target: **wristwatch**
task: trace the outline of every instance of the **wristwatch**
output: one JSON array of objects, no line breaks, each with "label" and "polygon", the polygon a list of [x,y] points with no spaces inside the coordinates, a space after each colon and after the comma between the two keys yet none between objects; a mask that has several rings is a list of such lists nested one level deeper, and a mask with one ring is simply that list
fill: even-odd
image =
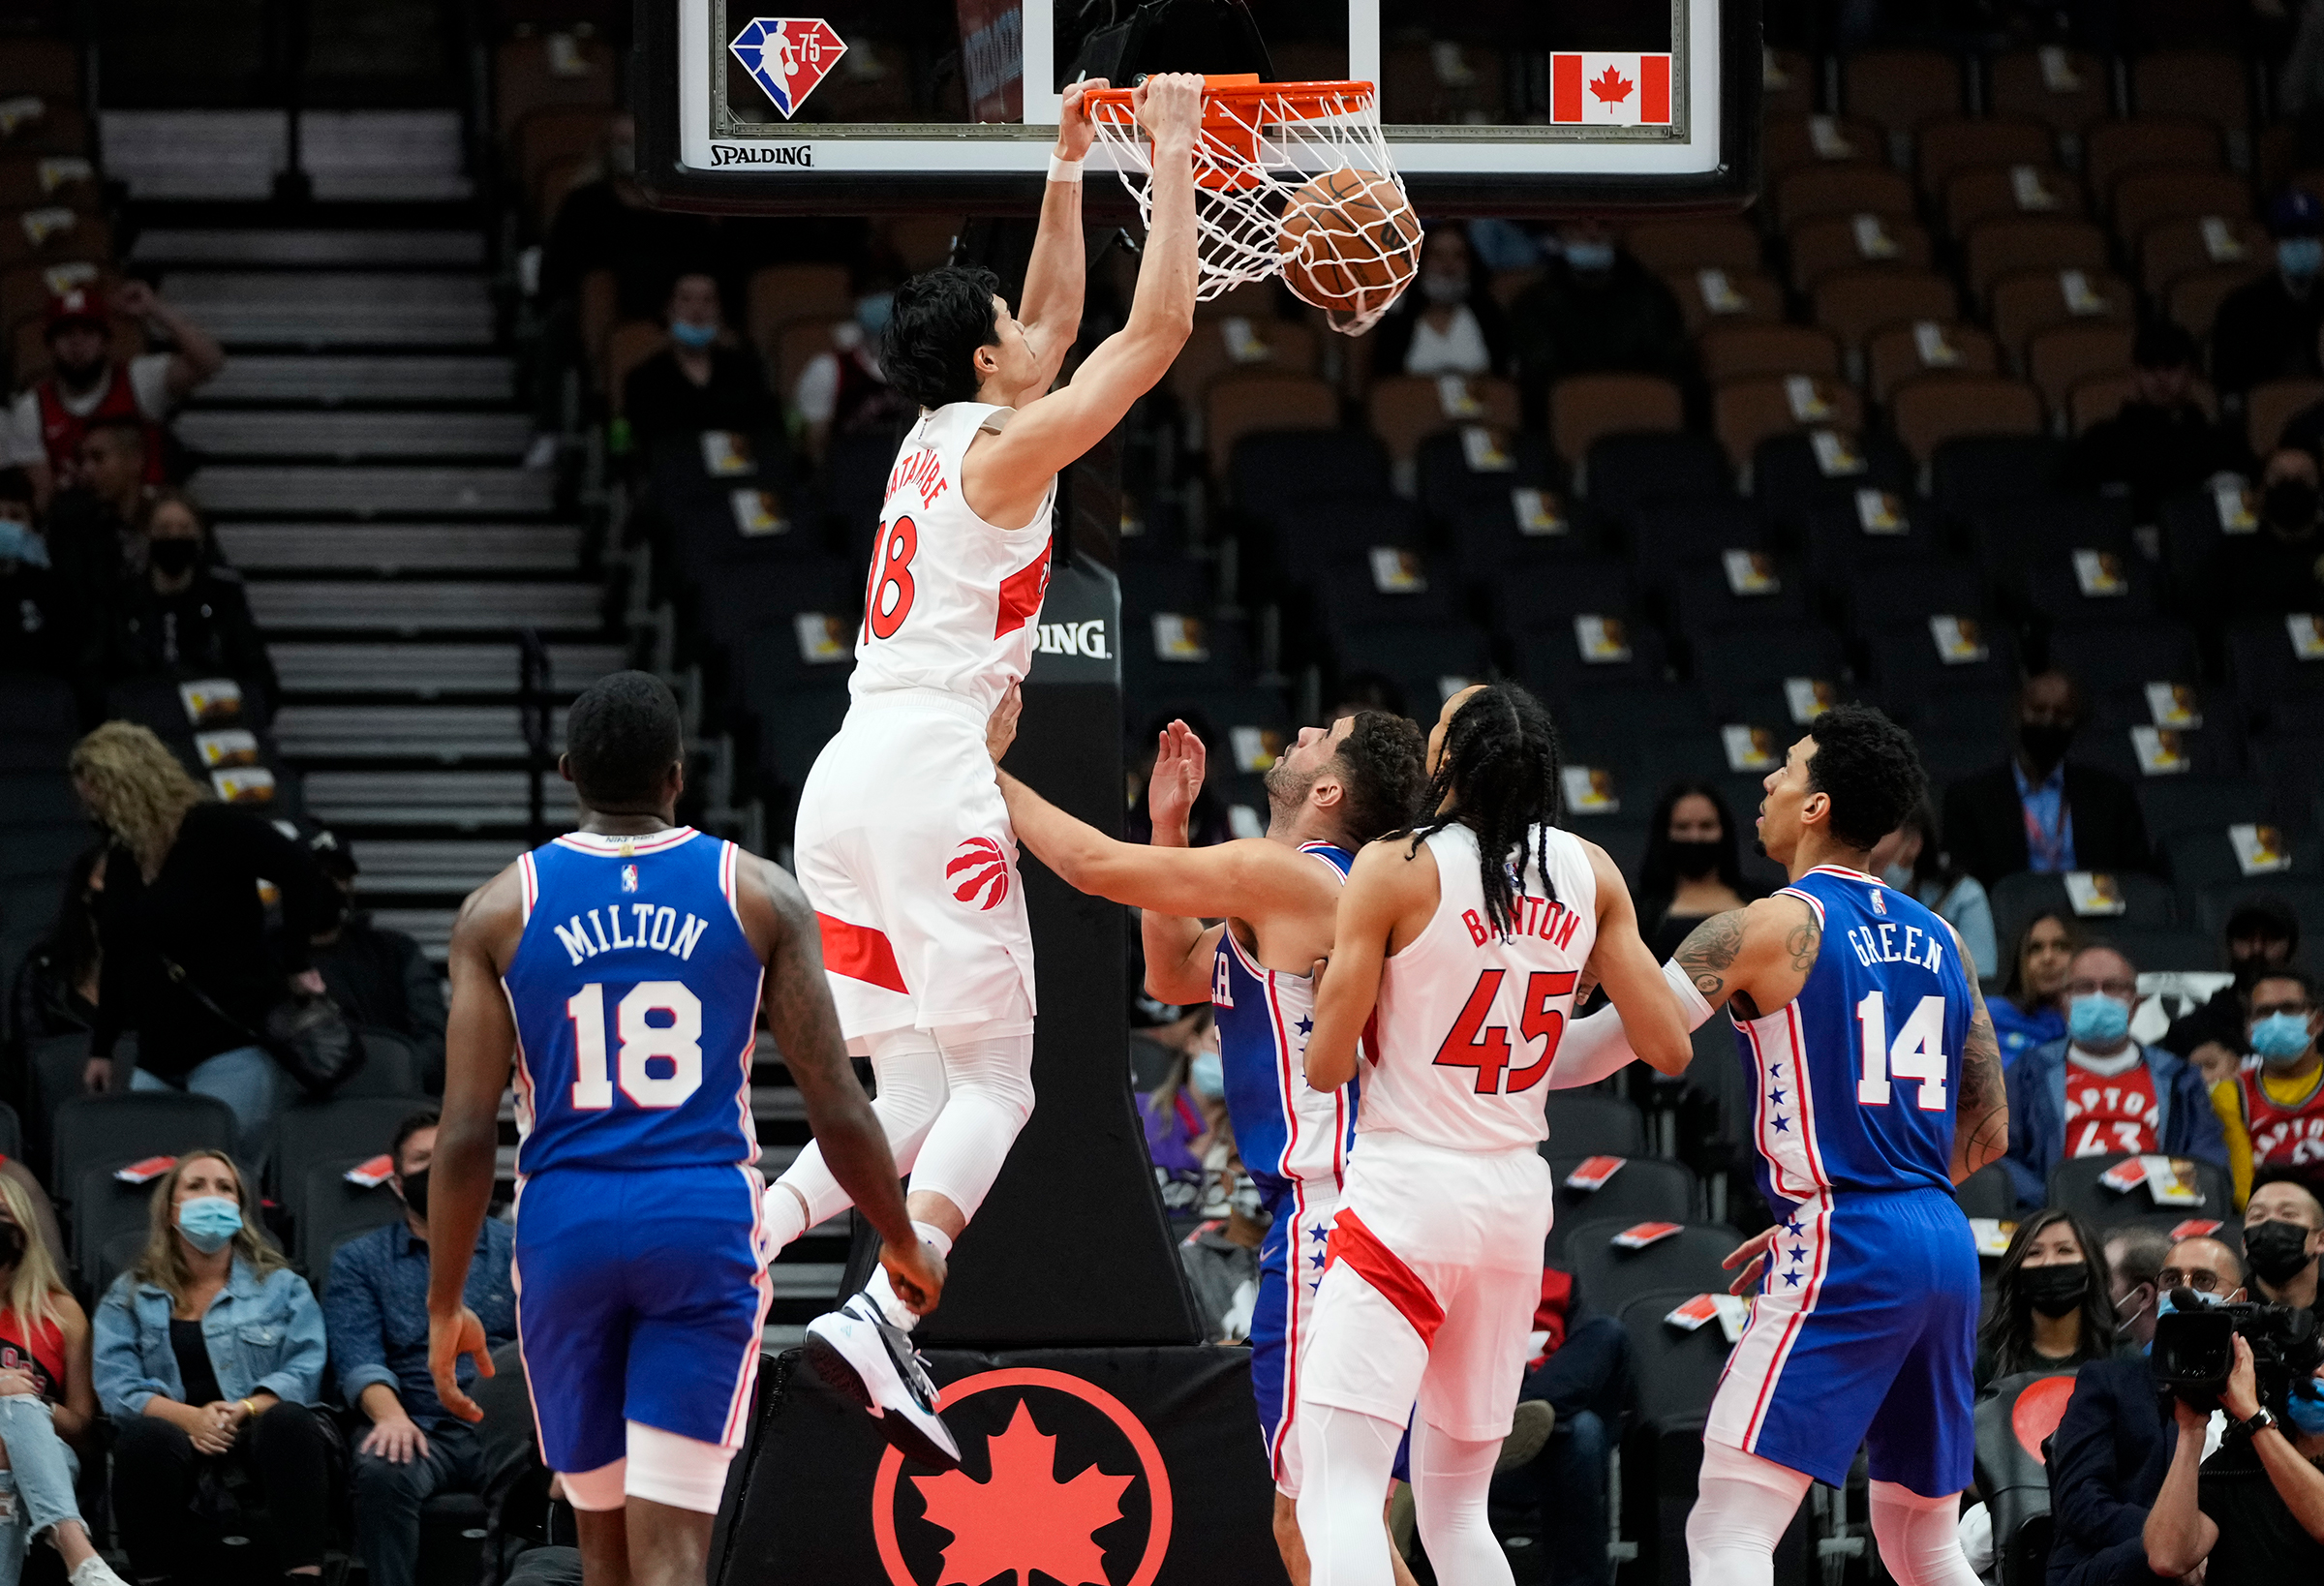
[{"label": "wristwatch", "polygon": [[2248,1418],[2229,1420],[2223,1431],[2223,1438],[2248,1440],[2261,1431],[2276,1428],[2278,1424],[2277,1418],[2263,1405]]}]

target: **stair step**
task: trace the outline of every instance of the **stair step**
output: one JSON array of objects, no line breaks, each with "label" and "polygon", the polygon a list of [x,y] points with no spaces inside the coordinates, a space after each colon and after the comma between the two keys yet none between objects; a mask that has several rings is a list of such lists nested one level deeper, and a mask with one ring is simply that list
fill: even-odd
[{"label": "stair step", "polygon": [[179,267],[208,265],[296,267],[425,266],[480,268],[488,261],[482,233],[459,230],[234,229],[160,229],[141,230],[128,256],[131,263]]},{"label": "stair step", "polygon": [[461,114],[449,109],[308,110],[301,119],[301,164],[312,179],[315,197],[321,200],[443,201],[468,198],[474,190],[465,172],[466,151]]},{"label": "stair step", "polygon": [[[449,764],[472,758],[522,759],[527,751],[517,706],[375,705],[371,706],[290,704],[277,713],[272,729],[283,753],[290,758],[400,759]],[[554,710],[549,731],[552,743],[563,743],[565,710]]]},{"label": "stair step", "polygon": [[466,893],[484,883],[516,858],[524,845],[517,841],[469,840],[418,840],[364,839],[351,844],[359,869],[359,889],[366,897]]},{"label": "stair step", "polygon": [[[427,772],[311,771],[303,778],[303,798],[309,812],[334,827],[446,828],[521,827],[529,817],[529,775],[521,771],[431,771]],[[569,825],[570,803],[553,783],[546,791],[544,806],[553,829]]]},{"label": "stair step", "polygon": [[288,121],[283,110],[168,110],[106,109],[100,114],[106,175],[125,182],[133,199],[265,199],[271,197],[275,175],[288,162]]},{"label": "stair step", "polygon": [[237,353],[214,381],[201,389],[194,411],[220,402],[306,401],[323,404],[422,402],[491,404],[511,402],[516,394],[513,359],[496,354],[359,356]]},{"label": "stair step", "polygon": [[569,572],[579,567],[584,531],[570,526],[478,527],[443,525],[388,526],[345,523],[217,524],[213,534],[229,561],[246,572],[291,569],[362,571],[389,574],[413,571],[514,571]]},{"label": "stair step", "polygon": [[371,911],[372,922],[379,928],[398,931],[413,938],[431,961],[440,965],[447,960],[448,941],[457,916],[456,908],[380,908]]},{"label": "stair step", "polygon": [[414,634],[432,630],[487,630],[507,632],[527,626],[570,632],[601,630],[603,591],[589,583],[404,581],[385,586],[372,582],[255,580],[247,586],[251,607],[261,627],[273,632],[323,629]]},{"label": "stair step", "polygon": [[275,412],[211,409],[184,413],[174,424],[181,439],[197,452],[214,456],[362,458],[367,457],[521,457],[531,438],[532,424],[526,415],[513,412],[474,413],[429,412]]},{"label": "stair step", "polygon": [[[293,695],[328,693],[403,694],[426,698],[441,694],[515,694],[519,688],[519,658],[514,644],[319,643],[278,642],[268,648],[285,688]],[[620,645],[550,644],[548,691],[567,698],[627,663],[627,652]]]},{"label": "stair step", "polygon": [[193,481],[193,492],[212,513],[258,512],[336,512],[364,517],[379,513],[512,515],[542,515],[554,508],[556,480],[552,473],[513,468],[344,466],[215,465],[201,469]]},{"label": "stair step", "polygon": [[227,345],[294,346],[365,345],[449,346],[491,343],[494,333],[494,308],[485,277],[474,273],[320,271],[297,273],[189,270],[168,272],[164,285],[173,304]]}]

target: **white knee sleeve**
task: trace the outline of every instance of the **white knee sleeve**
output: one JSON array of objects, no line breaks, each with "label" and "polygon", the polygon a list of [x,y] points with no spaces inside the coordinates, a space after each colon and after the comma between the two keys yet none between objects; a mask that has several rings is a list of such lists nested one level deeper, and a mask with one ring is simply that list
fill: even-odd
[{"label": "white knee sleeve", "polygon": [[625,1488],[626,1459],[617,1460],[592,1471],[579,1473],[559,1473],[566,1500],[576,1510],[598,1512],[626,1508]]},{"label": "white knee sleeve", "polygon": [[[906,1028],[874,1034],[866,1041],[877,1087],[872,1104],[901,1172],[908,1174],[948,1094],[943,1060],[933,1037],[922,1030]],[[829,1169],[818,1146],[810,1143],[766,1195],[766,1213],[775,1250],[780,1250],[806,1231],[847,1208],[851,1201]]]},{"label": "white knee sleeve", "polygon": [[1881,1562],[1900,1586],[1979,1586],[1962,1550],[1959,1531],[1960,1494],[1925,1498],[1895,1482],[1874,1480],[1869,1487],[1869,1518]]},{"label": "white knee sleeve", "polygon": [[1501,1442],[1458,1440],[1422,1418],[1412,1425],[1410,1463],[1419,1533],[1440,1579],[1467,1586],[1507,1586],[1514,1578],[1507,1557],[1489,1526],[1487,1508],[1490,1483]]},{"label": "white knee sleeve", "polygon": [[1031,1080],[1032,1034],[1029,1029],[1019,1033],[954,1037],[950,1030],[937,1032],[948,1093],[940,1113],[927,1135],[910,1176],[910,1192],[939,1194],[952,1202],[965,1218],[972,1218],[1001,1169],[1009,1150],[1032,1112],[1034,1097]]},{"label": "white knee sleeve", "polygon": [[1302,1401],[1296,1419],[1303,1470],[1296,1513],[1309,1559],[1311,1586],[1391,1586],[1393,1576],[1382,1510],[1389,1491],[1395,1452],[1404,1429],[1396,1423],[1357,1411]]},{"label": "white knee sleeve", "polygon": [[734,1449],[686,1437],[631,1420],[627,1423],[627,1454],[624,1491],[628,1496],[696,1512],[716,1514],[719,1508]]},{"label": "white knee sleeve", "polygon": [[1705,1440],[1697,1498],[1686,1526],[1691,1579],[1729,1586],[1772,1586],[1773,1552],[1813,1480],[1809,1476],[1728,1445]]}]

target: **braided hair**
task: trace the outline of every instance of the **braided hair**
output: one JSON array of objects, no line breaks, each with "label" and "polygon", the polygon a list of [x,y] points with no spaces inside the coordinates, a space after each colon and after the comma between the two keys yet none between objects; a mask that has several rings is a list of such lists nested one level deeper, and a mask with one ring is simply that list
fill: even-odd
[{"label": "braided hair", "polygon": [[1504,682],[1483,687],[1457,710],[1446,727],[1441,758],[1420,807],[1425,813],[1411,830],[1411,854],[1432,834],[1457,822],[1470,828],[1478,839],[1481,881],[1488,921],[1505,939],[1514,932],[1527,835],[1535,834],[1535,858],[1551,901],[1557,900],[1548,864],[1546,831],[1561,815],[1561,753],[1557,731],[1546,708],[1523,686]]}]

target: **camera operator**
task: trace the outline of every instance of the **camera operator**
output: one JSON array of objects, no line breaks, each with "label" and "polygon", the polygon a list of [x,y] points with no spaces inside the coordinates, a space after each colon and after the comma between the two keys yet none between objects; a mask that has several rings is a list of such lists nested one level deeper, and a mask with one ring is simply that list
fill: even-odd
[{"label": "camera operator", "polygon": [[[2155,1579],[2142,1532],[2170,1460],[2169,1429],[2146,1356],[2136,1353],[2084,1363],[2051,1445],[2048,1463],[2054,1532],[2048,1579],[2055,1586],[2150,1586]],[[2151,1338],[2160,1278],[2206,1293],[2235,1292],[2243,1277],[2233,1252],[2215,1238],[2186,1238],[2159,1249],[2162,1237],[2150,1229],[2118,1230],[2106,1242],[2110,1297],[2125,1333],[2140,1344]]]},{"label": "camera operator", "polygon": [[2318,1312],[2319,1263],[2324,1254],[2324,1206],[2312,1192],[2295,1182],[2279,1179],[2254,1189],[2245,1212],[2244,1240],[2250,1266],[2250,1274],[2260,1297],[2270,1302]]},{"label": "camera operator", "polygon": [[[2225,1299],[2235,1310],[2223,1381],[2216,1374],[2217,1345],[2195,1331],[2200,1314],[2169,1317],[2158,1327],[2153,1365],[2156,1379],[2172,1386],[2176,1440],[2164,1479],[2142,1531],[2148,1567],[2157,1574],[2180,1578],[2199,1570],[2206,1586],[2324,1579],[2324,1405],[2323,1359],[2309,1316],[2281,1306],[2236,1306],[2236,1291]],[[2205,1459],[2202,1449],[2214,1396],[2226,1424],[2217,1452]],[[2180,1288],[2169,1295],[2175,1310],[2200,1313],[2204,1296]],[[2263,1353],[2270,1363],[2263,1375],[2257,1359]]]}]

